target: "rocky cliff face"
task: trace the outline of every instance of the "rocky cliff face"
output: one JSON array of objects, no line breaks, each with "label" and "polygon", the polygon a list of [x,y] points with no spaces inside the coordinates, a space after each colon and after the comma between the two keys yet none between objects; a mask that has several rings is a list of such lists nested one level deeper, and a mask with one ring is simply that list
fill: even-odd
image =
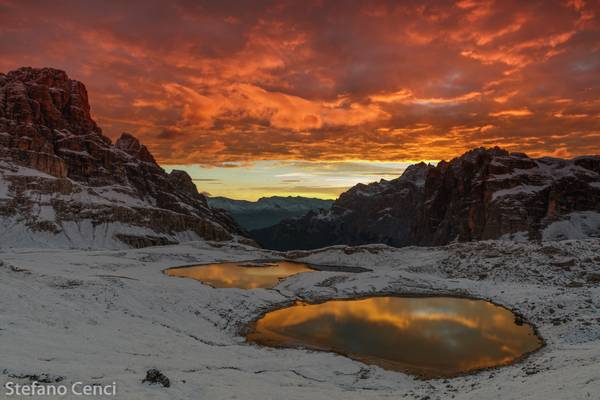
[{"label": "rocky cliff face", "polygon": [[190,177],[184,171],[174,171],[168,174],[158,165],[146,147],[130,134],[124,133],[113,145],[91,118],[86,88],[82,83],[72,80],[61,70],[22,68],[0,76],[0,246],[117,247],[138,247],[204,238],[211,240],[227,240],[244,233],[225,212],[209,208],[204,196],[198,192]]},{"label": "rocky cliff face", "polygon": [[537,240],[600,235],[600,156],[579,157],[572,160],[549,158],[533,159],[524,154],[508,152],[498,148],[488,149],[478,148],[448,162],[441,161],[437,166],[419,164],[411,167],[398,179],[365,185],[357,185],[341,195],[330,211],[314,212],[294,220],[286,220],[272,227],[253,231],[253,237],[266,247],[277,249],[305,249],[337,244],[385,243],[394,246],[417,245],[443,245],[451,242],[505,238]]}]

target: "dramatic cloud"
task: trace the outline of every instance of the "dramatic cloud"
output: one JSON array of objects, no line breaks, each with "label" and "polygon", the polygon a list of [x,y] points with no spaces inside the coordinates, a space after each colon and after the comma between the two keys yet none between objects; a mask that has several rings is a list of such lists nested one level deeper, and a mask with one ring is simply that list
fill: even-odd
[{"label": "dramatic cloud", "polygon": [[[88,85],[93,114],[108,136],[114,137],[126,129],[145,141],[161,163],[236,166],[263,160],[365,160],[396,161],[450,158],[471,147],[496,145],[537,155],[571,156],[600,152],[600,8],[599,0],[547,1],[326,1],[107,1],[103,2],[0,0],[0,72],[26,65],[58,67]],[[286,177],[288,185],[301,179]],[[307,191],[303,185],[297,185],[297,192]]]}]

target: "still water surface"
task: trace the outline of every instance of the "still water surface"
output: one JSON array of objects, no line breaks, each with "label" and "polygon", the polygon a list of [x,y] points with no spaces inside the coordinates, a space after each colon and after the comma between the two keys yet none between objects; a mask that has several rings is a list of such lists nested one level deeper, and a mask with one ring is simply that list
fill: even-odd
[{"label": "still water surface", "polygon": [[283,261],[277,261],[273,262],[239,262],[210,264],[188,267],[172,268],[165,270],[165,273],[170,276],[184,277],[198,280],[217,288],[241,288],[245,289],[262,288],[270,288],[275,286],[283,279],[292,275],[305,272],[315,271],[306,264]]},{"label": "still water surface", "polygon": [[333,300],[318,304],[297,303],[292,306],[267,313],[254,324],[252,332],[247,335],[247,341],[274,347],[299,347],[336,352],[369,364],[376,364],[383,368],[411,373],[425,378],[450,377],[484,368],[510,364],[524,355],[540,348],[543,344],[530,325],[523,322],[515,323],[515,315],[508,310],[486,301],[447,297],[422,297],[414,298],[389,296],[352,300]]}]

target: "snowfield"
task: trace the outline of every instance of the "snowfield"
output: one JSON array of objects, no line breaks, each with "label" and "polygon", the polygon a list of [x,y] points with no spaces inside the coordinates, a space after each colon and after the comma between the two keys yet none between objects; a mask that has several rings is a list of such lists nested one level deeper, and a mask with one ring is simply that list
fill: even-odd
[{"label": "snowfield", "polygon": [[[116,381],[118,399],[451,399],[600,399],[600,239],[535,243],[495,241],[460,244],[434,248],[393,248],[381,245],[353,247],[338,246],[312,251],[272,252],[234,243],[199,242],[134,250],[96,251],[32,249],[0,249],[0,399],[7,381],[28,383],[33,379],[55,381],[68,385],[74,382],[108,385]],[[450,294],[489,299],[519,313],[536,326],[547,346],[517,364],[457,378],[424,381],[405,374],[367,365],[335,354],[297,349],[275,349],[246,344],[240,333],[246,324],[266,311],[298,299],[312,301],[379,293],[416,294]],[[191,279],[168,277],[161,272],[164,268],[199,263],[284,257],[319,264],[368,267],[372,273],[314,272],[289,277],[273,289],[214,289]],[[171,388],[141,382],[148,369],[157,368],[171,380]]]}]

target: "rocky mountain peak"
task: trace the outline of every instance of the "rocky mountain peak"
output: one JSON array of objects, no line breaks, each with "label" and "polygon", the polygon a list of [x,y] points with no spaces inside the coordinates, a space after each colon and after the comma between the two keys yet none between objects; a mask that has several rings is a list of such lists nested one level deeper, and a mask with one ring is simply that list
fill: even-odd
[{"label": "rocky mountain peak", "polygon": [[180,170],[172,170],[169,174],[169,180],[177,187],[189,193],[194,195],[198,195],[199,193],[196,186],[188,173],[184,171]]},{"label": "rocky mountain peak", "polygon": [[115,144],[116,148],[123,151],[138,160],[151,163],[153,164],[157,164],[154,158],[148,150],[146,146],[142,145],[139,140],[130,133],[124,132],[117,140]]},{"label": "rocky mountain peak", "polygon": [[201,238],[219,240],[231,239],[235,235],[244,235],[243,231],[223,210],[213,210],[207,204],[206,198],[198,192],[190,177],[183,170],[168,174],[159,166],[147,148],[130,133],[123,133],[114,145],[106,138],[91,117],[86,88],[81,82],[70,79],[64,71],[48,68],[21,68],[6,74],[0,74],[0,225],[13,227],[11,232],[3,232],[2,245],[31,244],[23,236],[34,241],[43,236],[43,243],[61,246],[74,246],[109,247],[154,245]]},{"label": "rocky mountain peak", "polygon": [[475,161],[483,157],[487,158],[500,157],[504,157],[509,156],[510,153],[508,151],[497,146],[488,148],[486,147],[480,147],[472,149],[466,152],[457,158],[464,160],[471,161]]},{"label": "rocky mountain peak", "polygon": [[408,182],[412,182],[418,186],[423,186],[425,183],[428,174],[433,167],[433,166],[424,162],[419,163],[410,165],[405,170],[399,179]]},{"label": "rocky mountain peak", "polygon": [[67,129],[73,134],[80,135],[92,132],[101,133],[100,129],[91,117],[87,91],[85,87],[81,82],[70,79],[64,71],[51,68],[38,68],[24,67],[0,76],[0,129],[10,133],[26,133],[31,129],[30,125],[46,134],[51,134],[51,130]]}]

